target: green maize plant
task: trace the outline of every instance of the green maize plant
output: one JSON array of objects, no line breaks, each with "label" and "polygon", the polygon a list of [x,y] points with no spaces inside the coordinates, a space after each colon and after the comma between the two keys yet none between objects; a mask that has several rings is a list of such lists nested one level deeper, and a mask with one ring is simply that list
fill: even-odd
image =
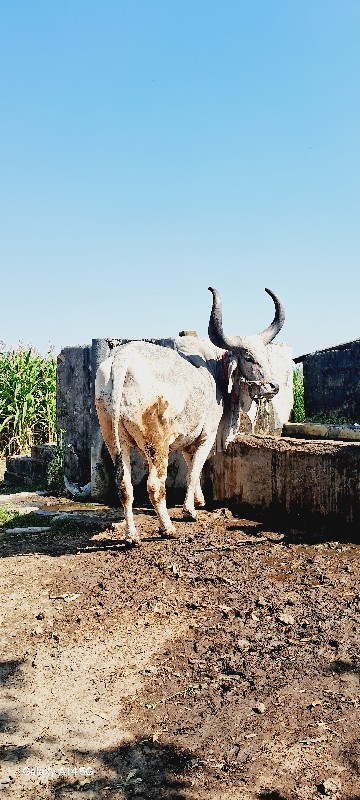
[{"label": "green maize plant", "polygon": [[56,440],[56,359],[50,349],[45,358],[32,347],[25,347],[20,343],[17,348],[7,351],[3,347],[0,351],[0,453],[10,455],[28,452],[33,444],[40,444]]},{"label": "green maize plant", "polygon": [[293,401],[292,420],[299,423],[304,422],[305,418],[304,396],[304,392],[303,373],[302,367],[295,367],[293,374]]}]

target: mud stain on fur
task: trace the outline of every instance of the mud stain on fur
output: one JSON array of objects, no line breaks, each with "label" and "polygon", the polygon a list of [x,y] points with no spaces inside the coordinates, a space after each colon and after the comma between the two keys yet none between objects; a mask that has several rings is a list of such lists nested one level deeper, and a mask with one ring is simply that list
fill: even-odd
[{"label": "mud stain on fur", "polygon": [[165,485],[169,452],[169,444],[171,432],[171,421],[168,415],[168,410],[169,402],[162,397],[160,397],[142,413],[143,433],[146,444],[146,454],[156,471],[156,476],[152,473],[151,466],[148,481],[148,489],[150,500],[155,506],[165,498],[166,494]]},{"label": "mud stain on fur", "polygon": [[160,466],[164,459],[168,459],[170,432],[171,422],[166,413],[169,405],[168,401],[161,397],[142,413],[142,431],[147,447],[147,454],[155,466]]}]

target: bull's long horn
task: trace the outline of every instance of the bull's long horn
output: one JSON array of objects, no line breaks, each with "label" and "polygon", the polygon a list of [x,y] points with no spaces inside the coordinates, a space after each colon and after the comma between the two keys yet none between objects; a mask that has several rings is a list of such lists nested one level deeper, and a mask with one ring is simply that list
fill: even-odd
[{"label": "bull's long horn", "polygon": [[270,295],[274,302],[275,306],[275,316],[273,321],[270,326],[265,329],[260,335],[264,342],[266,344],[270,343],[280,331],[284,323],[285,319],[285,308],[282,302],[277,295],[267,288],[264,290]]},{"label": "bull's long horn", "polygon": [[208,329],[208,334],[210,339],[217,347],[229,350],[233,350],[241,347],[241,337],[226,337],[223,332],[222,323],[222,305],[221,298],[217,290],[211,287],[208,287],[212,293],[213,297],[212,311],[211,312]]}]

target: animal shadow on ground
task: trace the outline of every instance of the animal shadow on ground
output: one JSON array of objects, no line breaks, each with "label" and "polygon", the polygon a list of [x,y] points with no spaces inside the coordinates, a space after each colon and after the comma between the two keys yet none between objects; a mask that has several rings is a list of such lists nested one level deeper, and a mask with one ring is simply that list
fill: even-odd
[{"label": "animal shadow on ground", "polygon": [[[275,790],[263,792],[258,795],[258,800],[287,800],[289,798]],[[342,799],[345,800],[360,800],[360,795],[353,796],[348,795]],[[319,793],[319,798],[321,795]]]},{"label": "animal shadow on ground", "polygon": [[16,660],[8,661],[4,661],[0,662],[0,686],[6,685],[12,681],[22,663],[21,658]]},{"label": "animal shadow on ground", "polygon": [[115,551],[121,553],[127,551],[127,545],[120,535],[118,540],[104,538],[100,540],[93,539],[94,534],[99,532],[99,528],[95,531],[78,530],[73,532],[69,531],[66,535],[52,533],[51,535],[41,534],[33,534],[15,535],[2,542],[0,548],[0,558],[7,558],[13,556],[33,553],[55,557],[74,554],[81,552]]},{"label": "animal shadow on ground", "polygon": [[274,790],[275,791],[271,791],[261,792],[258,796],[258,800],[289,800],[285,796],[279,793],[278,791]]},{"label": "animal shadow on ground", "polygon": [[[14,745],[0,745],[0,764],[4,761],[4,768],[6,763],[12,762],[16,763],[26,758],[31,752],[31,748],[25,745],[18,746]],[[4,661],[0,662],[0,686],[5,686],[10,685],[16,678],[18,670],[23,661],[14,659],[13,661]],[[0,711],[0,733],[11,732],[17,729],[17,721],[9,714],[5,711]]]},{"label": "animal shadow on ground", "polygon": [[326,671],[331,674],[331,673],[335,673],[339,675],[347,673],[352,673],[360,675],[360,664],[341,660],[335,660],[328,665]]},{"label": "animal shadow on ground", "polygon": [[[6,558],[19,555],[36,553],[55,557],[83,552],[98,552],[105,551],[121,553],[125,554],[132,546],[125,542],[124,533],[121,528],[114,533],[110,534],[111,520],[97,520],[86,522],[82,520],[69,518],[60,522],[60,526],[47,532],[18,532],[13,534],[10,530],[14,527],[39,526],[50,526],[45,516],[40,516],[35,512],[30,514],[22,514],[10,524],[6,535],[0,527],[0,558]],[[143,541],[164,541],[170,538],[159,532],[154,511],[147,511],[153,518],[150,524],[148,537],[141,536]],[[143,509],[134,511],[135,515],[143,513]],[[98,534],[102,534],[101,538],[96,538]],[[105,535],[109,530],[109,536]]]},{"label": "animal shadow on ground", "polygon": [[[154,742],[150,739],[142,738],[135,742],[111,750],[99,752],[77,751],[73,753],[74,761],[90,764],[95,762],[102,763],[108,776],[96,778],[96,774],[86,786],[87,791],[94,791],[99,798],[110,790],[121,789],[122,795],[128,800],[156,800],[160,797],[170,800],[186,800],[186,791],[189,786],[187,775],[198,763],[197,758],[189,752],[181,750],[169,745]],[[53,786],[54,798],[59,800],[63,797],[68,797],[70,793],[79,791],[79,784],[60,780]],[[112,775],[108,774],[109,769]]]},{"label": "animal shadow on ground", "polygon": [[[229,528],[230,531],[242,530],[256,538],[265,533],[284,534],[283,544],[296,544],[311,545],[334,541],[345,544],[360,544],[360,530],[358,525],[344,522],[332,516],[328,516],[325,521],[321,515],[280,511],[279,509],[271,509],[264,511],[244,505],[237,505],[229,502],[228,506],[231,511],[235,521]],[[243,523],[244,519],[252,521],[248,528]],[[238,517],[239,525],[235,524]]]}]

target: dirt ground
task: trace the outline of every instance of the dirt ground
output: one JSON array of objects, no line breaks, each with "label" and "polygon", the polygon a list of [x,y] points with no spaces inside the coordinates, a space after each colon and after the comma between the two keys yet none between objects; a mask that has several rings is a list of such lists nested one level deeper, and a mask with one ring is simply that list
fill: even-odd
[{"label": "dirt ground", "polygon": [[[273,531],[254,519],[242,519],[227,509],[200,511],[197,522],[183,521],[180,506],[170,510],[176,524],[177,538],[161,539],[152,509],[137,509],[136,520],[142,539],[141,548],[126,550],[119,531],[103,530],[109,513],[106,508],[62,502],[60,510],[78,514],[62,532],[0,534],[1,638],[0,685],[0,790],[9,798],[145,800],[284,800],[326,797],[360,800],[359,659],[359,546],[338,534],[337,541],[289,530]],[[47,496],[0,494],[0,506],[57,511],[60,502]],[[91,529],[77,520],[91,511],[104,520]],[[49,524],[45,515],[39,524]]]}]

